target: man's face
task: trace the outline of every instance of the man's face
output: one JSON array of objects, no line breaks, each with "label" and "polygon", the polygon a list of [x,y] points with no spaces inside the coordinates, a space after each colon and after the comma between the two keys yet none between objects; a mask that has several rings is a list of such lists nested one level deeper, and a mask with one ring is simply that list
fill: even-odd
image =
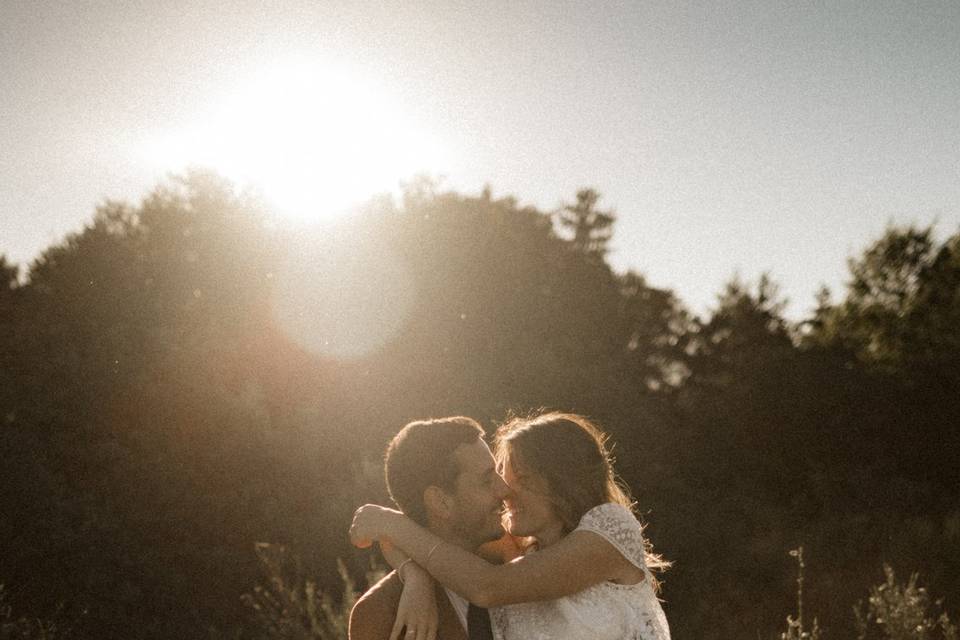
[{"label": "man's face", "polygon": [[453,494],[453,507],[449,522],[461,539],[475,547],[501,537],[503,533],[501,518],[503,501],[509,495],[510,489],[497,472],[494,459],[486,443],[479,439],[471,443],[458,446],[453,454],[460,472],[457,478]]}]

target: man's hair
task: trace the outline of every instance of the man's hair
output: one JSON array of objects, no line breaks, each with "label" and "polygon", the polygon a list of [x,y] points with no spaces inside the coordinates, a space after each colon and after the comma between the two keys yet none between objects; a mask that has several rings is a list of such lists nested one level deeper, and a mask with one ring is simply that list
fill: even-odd
[{"label": "man's hair", "polygon": [[387,487],[391,497],[400,509],[413,520],[424,526],[429,524],[423,499],[424,491],[430,486],[436,486],[447,491],[454,490],[459,469],[453,453],[460,445],[472,443],[484,437],[484,430],[474,419],[461,416],[411,422],[402,428],[388,445],[385,456],[385,473]]}]

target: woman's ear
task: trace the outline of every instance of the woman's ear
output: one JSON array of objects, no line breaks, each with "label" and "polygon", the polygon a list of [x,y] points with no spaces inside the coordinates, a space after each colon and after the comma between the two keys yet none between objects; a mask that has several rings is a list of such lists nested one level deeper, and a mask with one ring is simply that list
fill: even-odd
[{"label": "woman's ear", "polygon": [[430,485],[426,488],[423,495],[425,509],[429,518],[439,520],[445,520],[449,518],[451,514],[451,499],[444,490],[439,487]]}]

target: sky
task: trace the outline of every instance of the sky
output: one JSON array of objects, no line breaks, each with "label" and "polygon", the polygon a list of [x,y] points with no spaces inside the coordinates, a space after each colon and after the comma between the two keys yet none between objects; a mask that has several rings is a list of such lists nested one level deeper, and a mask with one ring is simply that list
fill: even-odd
[{"label": "sky", "polygon": [[617,270],[638,270],[654,286],[670,288],[696,313],[708,313],[726,282],[736,275],[751,282],[767,271],[789,300],[788,317],[806,316],[822,283],[841,293],[848,263],[891,224],[934,224],[939,238],[960,231],[960,3],[950,2],[446,2],[15,2],[0,0],[0,253],[24,267],[44,249],[91,220],[96,205],[107,199],[137,202],[167,176],[191,164],[206,164],[242,181],[255,181],[304,225],[315,215],[304,202],[321,191],[341,209],[425,172],[443,179],[443,186],[472,194],[489,184],[494,192],[550,211],[574,199],[576,190],[590,185],[604,194],[599,205],[618,214],[610,261]]}]

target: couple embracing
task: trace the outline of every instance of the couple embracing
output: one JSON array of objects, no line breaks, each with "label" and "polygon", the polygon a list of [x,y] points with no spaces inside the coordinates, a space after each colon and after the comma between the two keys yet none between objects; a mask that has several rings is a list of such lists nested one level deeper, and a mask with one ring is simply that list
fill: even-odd
[{"label": "couple embracing", "polygon": [[356,511],[350,533],[353,544],[363,547],[377,540],[386,559],[396,569],[373,587],[355,604],[350,621],[350,640],[386,640],[403,636],[410,640],[492,639],[501,640],[539,639],[670,640],[668,625],[656,595],[657,585],[652,572],[667,565],[650,551],[628,496],[617,482],[603,432],[582,416],[554,412],[507,422],[498,429],[492,454],[479,424],[469,418],[457,417],[409,423],[394,437],[387,450],[385,462],[388,490],[402,511],[367,504]]}]

